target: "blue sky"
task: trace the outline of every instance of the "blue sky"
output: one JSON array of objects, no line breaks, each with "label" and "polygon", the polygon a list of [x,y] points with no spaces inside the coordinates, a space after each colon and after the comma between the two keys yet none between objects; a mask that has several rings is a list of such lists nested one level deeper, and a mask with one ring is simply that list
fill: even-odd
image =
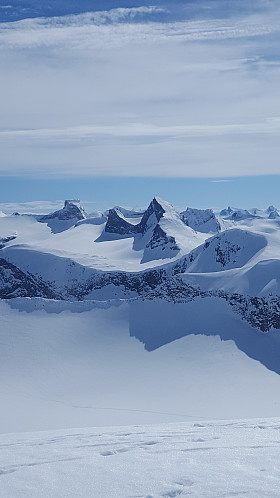
[{"label": "blue sky", "polygon": [[279,50],[280,34],[278,2],[272,0],[198,1],[77,1],[1,0],[0,5],[0,54],[1,75],[0,86],[0,202],[17,202],[75,197],[101,204],[145,205],[153,195],[160,195],[176,205],[188,204],[197,207],[235,205],[265,207],[269,202],[279,206],[280,169],[279,164],[280,102],[279,87],[280,65]]}]

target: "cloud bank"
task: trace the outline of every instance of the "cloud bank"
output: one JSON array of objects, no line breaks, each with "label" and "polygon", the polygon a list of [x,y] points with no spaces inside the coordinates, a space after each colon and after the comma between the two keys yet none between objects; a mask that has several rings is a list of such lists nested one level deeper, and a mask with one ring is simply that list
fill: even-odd
[{"label": "cloud bank", "polygon": [[[125,8],[59,17],[30,19],[0,24],[0,53],[1,75],[0,109],[1,113],[0,140],[1,151],[0,174],[44,175],[125,176],[184,176],[216,177],[279,173],[280,100],[278,87],[280,64],[278,53],[280,28],[273,2],[264,15],[259,14],[194,20],[169,21],[167,7],[145,6],[131,9]],[[162,20],[162,13],[166,14],[166,21]]]}]

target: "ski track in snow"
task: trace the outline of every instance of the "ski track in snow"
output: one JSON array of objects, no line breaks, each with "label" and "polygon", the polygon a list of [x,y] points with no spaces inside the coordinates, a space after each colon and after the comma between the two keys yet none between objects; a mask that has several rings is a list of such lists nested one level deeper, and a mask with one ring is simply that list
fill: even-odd
[{"label": "ski track in snow", "polygon": [[227,421],[210,421],[155,425],[83,429],[2,435],[0,446],[0,487],[1,497],[12,498],[16,496],[32,498],[45,497],[87,497],[92,496],[102,498],[170,498],[178,496],[185,496],[217,498],[237,497],[248,498],[265,497],[270,498],[279,497],[280,418],[276,419],[258,419]]}]

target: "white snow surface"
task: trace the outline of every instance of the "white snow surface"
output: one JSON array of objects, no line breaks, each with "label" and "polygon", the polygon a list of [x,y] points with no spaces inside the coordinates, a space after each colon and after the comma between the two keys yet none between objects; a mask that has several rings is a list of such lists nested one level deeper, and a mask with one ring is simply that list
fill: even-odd
[{"label": "white snow surface", "polygon": [[[0,427],[2,432],[30,431],[76,427],[174,422],[201,419],[223,418],[264,417],[280,416],[280,400],[277,394],[280,389],[280,376],[257,361],[240,350],[231,337],[244,338],[252,349],[256,343],[259,351],[273,350],[275,342],[270,343],[267,335],[258,333],[233,313],[229,314],[225,303],[217,299],[207,299],[203,304],[203,314],[199,301],[176,305],[162,301],[148,302],[129,302],[115,301],[102,303],[86,301],[73,303],[40,299],[19,298],[0,302],[1,323],[0,338],[0,366],[1,372],[0,395],[1,400]],[[226,327],[228,337],[223,340],[219,336]],[[147,342],[148,351],[139,340]],[[189,322],[188,316],[195,317]]]},{"label": "white snow surface", "polygon": [[177,497],[216,498],[244,497],[249,498],[279,498],[280,418],[225,421],[200,421],[157,425],[78,429],[72,430],[2,435],[1,440],[0,467],[0,483],[2,496],[6,498],[39,498],[91,497],[106,498],[173,498]]}]

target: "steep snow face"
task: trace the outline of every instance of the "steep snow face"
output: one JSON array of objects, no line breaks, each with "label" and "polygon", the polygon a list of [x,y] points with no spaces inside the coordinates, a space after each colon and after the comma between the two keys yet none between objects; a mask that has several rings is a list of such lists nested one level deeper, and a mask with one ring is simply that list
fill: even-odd
[{"label": "steep snow face", "polygon": [[180,217],[185,224],[190,227],[197,231],[205,233],[215,233],[220,231],[221,227],[212,209],[207,209],[206,210],[187,208],[186,210],[180,213]]},{"label": "steep snow face", "polygon": [[157,197],[152,201],[141,222],[141,228],[143,236],[141,241],[145,241],[144,251],[143,255],[142,262],[146,262],[152,260],[171,259],[182,254],[190,252],[195,247],[205,239],[201,237],[183,223],[178,212],[168,203]]},{"label": "steep snow face", "polygon": [[50,214],[38,217],[37,216],[37,220],[42,223],[47,223],[53,233],[58,233],[68,229],[72,226],[74,226],[77,222],[86,218],[86,214],[84,210],[81,205],[79,200],[65,200],[64,207],[60,210],[54,212]]},{"label": "steep snow face", "polygon": [[188,271],[191,272],[217,272],[223,270],[227,270],[235,268],[240,268],[246,264],[260,251],[265,248],[267,244],[267,240],[263,235],[254,233],[239,229],[233,229],[222,233],[206,241],[202,249],[197,250],[198,254],[196,258],[194,252],[194,261]]},{"label": "steep snow face", "polygon": [[241,285],[239,290],[246,291],[249,295],[263,296],[276,295],[280,296],[280,260],[264,260],[259,262],[247,271],[245,275],[247,280],[247,289],[241,288]]}]

